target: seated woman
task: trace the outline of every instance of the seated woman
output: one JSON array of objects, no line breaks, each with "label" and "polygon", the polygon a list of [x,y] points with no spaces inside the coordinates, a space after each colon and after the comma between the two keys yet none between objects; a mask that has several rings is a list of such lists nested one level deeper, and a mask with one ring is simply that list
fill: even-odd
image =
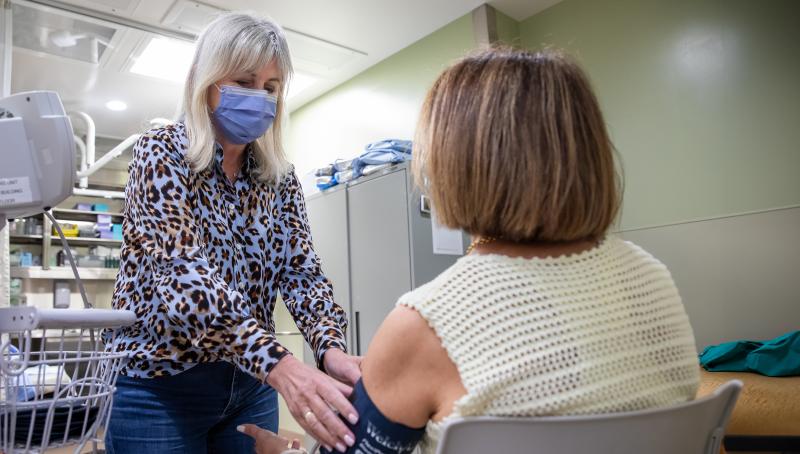
[{"label": "seated woman", "polygon": [[[466,57],[443,72],[429,92],[419,121],[414,150],[414,169],[442,224],[469,232],[475,240],[468,254],[431,282],[403,296],[374,337],[362,365],[363,376],[352,398],[361,418],[352,429],[357,439],[348,452],[409,452],[419,442],[423,452],[435,452],[442,425],[455,418],[483,415],[518,417],[610,413],[668,406],[693,399],[698,386],[698,364],[692,330],[675,284],[665,266],[641,248],[607,233],[618,213],[621,198],[612,145],[596,98],[583,71],[565,55],[496,49]],[[256,440],[269,441],[269,434],[260,433]]]}]

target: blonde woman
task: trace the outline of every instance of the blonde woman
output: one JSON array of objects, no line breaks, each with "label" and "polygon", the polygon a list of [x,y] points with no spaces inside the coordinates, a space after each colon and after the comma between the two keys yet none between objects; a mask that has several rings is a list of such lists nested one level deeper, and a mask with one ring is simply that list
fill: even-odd
[{"label": "blonde woman", "polygon": [[[420,443],[424,452],[435,452],[442,424],[453,418],[481,415],[512,416],[567,415],[617,412],[673,405],[694,398],[699,379],[693,332],[668,269],[646,251],[607,233],[619,210],[620,197],[612,147],[598,103],[582,70],[563,54],[490,49],[456,62],[437,79],[426,98],[416,134],[414,166],[418,181],[429,181],[425,188],[442,224],[467,231],[475,238],[470,252],[431,282],[403,296],[377,332],[363,361],[363,378],[356,384],[353,401],[361,419],[352,427],[357,443],[348,452],[411,452]],[[279,452],[289,443],[248,425],[242,429],[256,438],[262,453]]]},{"label": "blonde woman", "polygon": [[[182,122],[148,132],[135,144],[126,195],[122,261],[113,298],[114,308],[134,310],[139,322],[124,331],[121,343],[113,347],[128,352],[130,360],[122,366],[107,431],[106,448],[109,453],[225,453],[253,451],[253,441],[235,430],[244,421],[276,432],[278,424],[277,392],[285,398],[295,418],[326,446],[342,451],[353,442],[353,434],[334,413],[334,409],[354,423],[358,415],[346,398],[360,375],[358,359],[346,355],[344,336],[347,321],[341,308],[334,303],[330,282],[323,276],[311,242],[302,192],[296,175],[283,154],[280,135],[284,101],[293,68],[284,34],[274,22],[250,14],[229,13],[212,22],[200,37],[185,87]],[[303,364],[276,341],[273,311],[279,293],[315,353],[318,365],[331,376]]]}]

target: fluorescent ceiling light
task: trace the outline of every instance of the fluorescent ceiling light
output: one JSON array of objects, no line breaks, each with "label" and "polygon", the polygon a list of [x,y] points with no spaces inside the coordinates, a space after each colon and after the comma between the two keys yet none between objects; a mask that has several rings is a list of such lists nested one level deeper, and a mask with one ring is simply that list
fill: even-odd
[{"label": "fluorescent ceiling light", "polygon": [[295,72],[291,79],[289,88],[288,99],[290,99],[294,97],[314,84],[318,79],[314,77],[300,72]]},{"label": "fluorescent ceiling light", "polygon": [[127,109],[127,105],[125,102],[118,100],[111,100],[106,103],[106,107],[110,110],[115,111],[123,111]]},{"label": "fluorescent ceiling light", "polygon": [[184,82],[194,54],[194,44],[186,41],[162,37],[152,38],[140,55],[136,59],[129,72],[180,83]]}]

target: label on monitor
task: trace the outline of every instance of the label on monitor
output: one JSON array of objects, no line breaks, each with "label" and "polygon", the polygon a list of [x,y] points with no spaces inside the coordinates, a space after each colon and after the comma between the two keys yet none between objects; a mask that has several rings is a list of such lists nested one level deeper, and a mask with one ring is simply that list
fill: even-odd
[{"label": "label on monitor", "polygon": [[0,178],[0,207],[7,206],[13,206],[33,202],[33,195],[30,186],[29,176],[24,177]]}]

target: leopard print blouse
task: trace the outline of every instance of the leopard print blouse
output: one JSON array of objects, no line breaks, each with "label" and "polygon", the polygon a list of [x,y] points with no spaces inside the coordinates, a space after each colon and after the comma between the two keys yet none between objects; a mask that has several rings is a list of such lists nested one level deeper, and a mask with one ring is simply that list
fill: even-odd
[{"label": "leopard print blouse", "polygon": [[320,262],[313,249],[301,187],[293,170],[278,184],[259,183],[250,173],[256,162],[250,153],[235,183],[229,182],[222,169],[222,151],[219,145],[212,168],[196,174],[184,159],[188,142],[184,126],[180,123],[146,132],[134,146],[126,191],[121,264],[113,296],[113,308],[135,311],[137,323],[121,331],[111,349],[128,352],[129,358],[120,373],[137,378],[177,374],[200,362],[228,361],[264,382],[271,368],[289,352],[277,342],[272,314],[279,293],[316,356],[318,365],[328,348],[346,349],[344,334],[347,322],[342,308],[334,303],[331,284],[321,272]]}]

